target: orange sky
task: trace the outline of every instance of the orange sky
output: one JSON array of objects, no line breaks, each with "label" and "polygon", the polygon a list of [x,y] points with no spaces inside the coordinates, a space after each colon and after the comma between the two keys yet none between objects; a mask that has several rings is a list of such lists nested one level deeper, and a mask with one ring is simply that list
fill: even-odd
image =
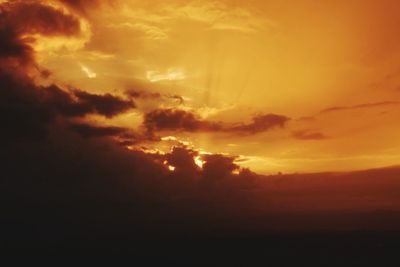
[{"label": "orange sky", "polygon": [[[82,32],[79,37],[38,37],[35,47],[38,64],[52,72],[51,81],[64,86],[74,86],[90,92],[119,94],[123,96],[127,89],[165,96],[163,101],[150,98],[137,101],[138,108],[112,118],[104,118],[92,115],[85,119],[103,125],[130,127],[135,131],[142,131],[143,115],[159,108],[172,108],[198,114],[200,120],[222,123],[226,125],[248,125],[256,115],[277,114],[291,118],[284,126],[251,133],[209,130],[203,131],[170,130],[157,132],[160,137],[173,136],[198,150],[239,156],[240,164],[260,173],[332,171],[363,169],[393,165],[400,163],[400,126],[397,119],[400,114],[400,31],[399,2],[392,0],[375,1],[369,0],[334,1],[330,3],[309,0],[289,1],[234,0],[228,1],[160,1],[130,1],[111,1],[96,8],[89,8],[78,11]],[[140,144],[147,147],[167,150],[178,142],[164,137],[163,141]],[[54,6],[57,1],[47,1]],[[182,101],[171,96],[180,96]]]}]

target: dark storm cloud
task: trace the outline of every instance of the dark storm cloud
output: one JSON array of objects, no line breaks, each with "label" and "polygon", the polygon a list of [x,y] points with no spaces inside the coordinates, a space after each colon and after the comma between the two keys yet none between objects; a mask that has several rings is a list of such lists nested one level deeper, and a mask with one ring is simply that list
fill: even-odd
[{"label": "dark storm cloud", "polygon": [[[16,63],[11,70],[9,59],[37,66],[30,41],[23,35],[32,33],[45,34],[64,33],[68,36],[73,31],[65,31],[64,26],[53,20],[37,18],[41,23],[32,21],[35,16],[27,15],[35,30],[24,24],[20,16],[17,29],[12,27],[12,18],[1,13],[2,28],[0,74],[0,145],[1,178],[0,183],[0,205],[7,220],[8,235],[2,237],[11,242],[17,237],[26,240],[40,232],[40,240],[52,239],[51,229],[58,227],[57,240],[82,235],[94,219],[107,236],[116,230],[120,234],[144,234],[143,230],[151,229],[155,222],[179,221],[186,218],[198,217],[198,211],[191,211],[192,206],[204,201],[208,207],[213,206],[226,196],[233,197],[241,192],[241,188],[221,195],[220,190],[236,182],[236,176],[231,173],[233,161],[210,157],[205,164],[205,173],[194,163],[193,156],[196,152],[183,148],[167,154],[149,154],[139,151],[129,151],[109,137],[116,137],[124,143],[136,141],[136,136],[122,128],[97,126],[84,123],[72,123],[71,119],[93,113],[111,117],[134,107],[134,101],[107,94],[100,95],[77,90],[65,90],[54,84],[47,86],[37,85],[28,73],[29,68]],[[180,127],[193,130],[211,126],[192,115],[178,111],[165,111],[148,116],[147,126],[159,128]],[[19,10],[19,1],[8,6],[10,14]],[[163,161],[171,161],[176,167],[176,172],[169,171]],[[211,212],[207,209],[202,212],[206,218]],[[36,11],[38,6],[31,9],[41,15],[46,14]],[[36,227],[36,231],[30,231],[31,226]],[[217,174],[224,174],[220,177],[212,177]],[[230,202],[229,210],[235,205]],[[166,122],[159,121],[164,116]],[[130,226],[123,228],[122,223]],[[170,214],[166,218],[164,212]],[[180,229],[173,225],[173,229]]]},{"label": "dark storm cloud", "polygon": [[77,19],[51,7],[35,1],[15,1],[7,3],[0,4],[0,85],[0,115],[1,123],[4,128],[1,133],[1,137],[14,138],[35,138],[44,137],[48,131],[49,126],[57,117],[81,117],[87,114],[94,113],[107,117],[111,117],[135,107],[134,103],[130,100],[126,100],[109,94],[99,95],[87,93],[80,90],[68,91],[62,89],[56,85],[44,86],[36,85],[28,74],[28,66],[36,66],[33,49],[31,48],[32,40],[29,34],[37,34],[49,36],[68,36],[80,34],[80,25]]},{"label": "dark storm cloud", "polygon": [[119,136],[129,131],[130,130],[125,128],[119,127],[108,127],[96,126],[88,124],[82,123],[72,123],[68,126],[72,131],[77,133],[83,137],[86,138],[98,137]]},{"label": "dark storm cloud", "polygon": [[44,102],[43,106],[48,106],[55,115],[58,114],[68,117],[78,117],[90,114],[98,114],[109,118],[122,113],[132,108],[135,108],[135,104],[129,100],[125,100],[119,97],[108,94],[101,95],[93,94],[78,90],[75,90],[71,92],[62,90],[55,85],[53,85],[46,87],[37,87],[38,97]]},{"label": "dark storm cloud", "polygon": [[[216,184],[212,181],[218,181],[218,186],[236,184],[232,170],[239,168],[232,158],[221,155],[205,156],[204,171],[195,164],[193,158],[198,152],[185,148],[175,148],[170,154],[149,154],[139,151],[129,151],[109,137],[116,137],[124,143],[137,141],[137,136],[124,128],[96,126],[85,122],[75,123],[70,119],[93,113],[111,117],[136,106],[134,102],[109,94],[100,95],[77,90],[65,90],[54,84],[47,86],[37,85],[27,73],[25,67],[16,65],[12,71],[0,70],[0,122],[2,127],[0,142],[2,146],[0,158],[3,165],[1,185],[4,190],[0,196],[6,200],[16,200],[23,206],[15,205],[16,209],[28,204],[39,209],[44,208],[49,215],[52,206],[67,203],[67,209],[58,206],[57,210],[64,216],[69,216],[67,210],[84,206],[100,207],[105,202],[111,209],[106,208],[108,214],[119,214],[112,211],[116,200],[129,203],[129,210],[134,213],[144,209],[145,217],[156,211],[151,203],[159,205],[171,205],[171,210],[188,205],[186,201],[179,204],[171,204],[171,199],[183,196],[207,202],[225,197],[216,192],[210,200],[204,194],[203,189]],[[192,113],[176,110],[158,110],[146,116],[146,125],[151,129],[170,129],[180,128],[192,131],[207,129],[217,130],[218,125],[202,121]],[[13,31],[12,35],[4,35],[3,43],[12,43],[14,47],[26,48],[26,53],[16,49],[14,54],[4,49],[0,55],[2,59],[11,54],[17,61],[29,54],[29,63],[35,65],[33,52],[28,41],[22,38],[23,32]],[[41,22],[37,28],[41,30],[46,29],[44,33],[57,32]],[[176,172],[169,171],[163,161],[168,161],[176,167]],[[88,211],[97,217],[96,209]],[[245,176],[253,176],[246,171]],[[44,22],[53,23],[52,19]]]},{"label": "dark storm cloud", "polygon": [[32,61],[32,48],[20,40],[20,36],[11,28],[1,25],[0,28],[0,56],[2,60],[9,59],[18,59],[20,64],[26,64]]},{"label": "dark storm cloud", "polygon": [[0,35],[1,39],[0,46],[0,57],[3,59],[13,59],[25,64],[32,62],[33,52],[30,46],[34,37],[27,37],[26,34],[39,34],[49,36],[71,36],[80,34],[80,24],[78,19],[70,15],[65,14],[59,10],[49,6],[43,5],[39,2],[31,1],[12,1],[0,5]]},{"label": "dark storm cloud", "polygon": [[80,33],[80,24],[79,19],[73,16],[66,14],[61,11],[50,6],[44,5],[37,1],[17,1],[19,0],[6,3],[1,6],[2,16],[5,16],[2,21],[12,27],[18,34],[25,33],[33,34],[38,33],[45,35],[52,36],[62,35],[65,36],[72,36]]},{"label": "dark storm cloud", "polygon": [[13,138],[24,137],[35,138],[44,136],[47,131],[47,125],[54,117],[52,107],[43,101],[43,98],[50,98],[48,97],[43,97],[40,91],[28,81],[22,82],[17,82],[14,78],[0,72],[0,81],[1,85],[0,92],[0,121],[2,129],[0,133],[2,138]]},{"label": "dark storm cloud", "polygon": [[[247,170],[239,169],[234,158],[223,155],[202,155],[190,149],[179,147],[166,154],[148,154],[141,151],[129,151],[107,137],[117,135],[127,139],[136,137],[116,127],[102,127],[82,124],[72,124],[69,119],[95,113],[110,117],[134,107],[134,102],[116,96],[91,94],[80,90],[66,91],[56,85],[39,86],[24,72],[25,68],[16,64],[12,71],[0,61],[0,146],[0,157],[1,171],[0,186],[1,234],[2,244],[38,248],[93,248],[97,247],[118,249],[123,239],[131,249],[133,243],[142,245],[141,241],[162,236],[185,237],[196,235],[223,233],[235,236],[239,233],[263,233],[275,228],[301,227],[315,221],[307,215],[302,224],[288,217],[275,219],[271,212],[291,211],[294,207],[300,210],[315,208],[347,209],[349,204],[363,208],[380,208],[382,203],[399,207],[398,188],[399,169],[346,175],[341,179],[328,180],[326,174],[319,174],[318,179],[311,179],[307,176],[261,177]],[[223,127],[218,123],[207,122],[188,112],[167,109],[155,111],[145,115],[145,125],[150,130],[174,129],[192,131],[209,130],[257,133],[284,126],[289,118],[278,115],[256,116],[252,123],[234,127]],[[30,43],[11,27],[2,27],[5,33],[0,41],[0,58],[27,59],[30,63],[35,64]],[[201,156],[204,161],[203,169],[194,164],[193,156]],[[1,26],[9,25],[1,13]],[[169,171],[165,162],[174,166],[176,171]],[[70,5],[84,3],[80,1],[69,1]],[[100,138],[84,138],[94,136]]]},{"label": "dark storm cloud", "polygon": [[321,140],[329,138],[325,135],[319,132],[314,132],[306,130],[301,130],[303,131],[295,131],[292,133],[292,137],[299,140]]},{"label": "dark storm cloud", "polygon": [[48,124],[58,117],[81,117],[88,114],[99,114],[107,117],[111,117],[134,107],[133,103],[108,94],[104,95],[95,95],[74,90],[74,94],[63,90],[55,85],[45,87],[36,85],[27,78],[21,80],[8,74],[0,73],[0,81],[1,85],[0,94],[0,111],[1,123],[4,128],[1,135],[6,135],[10,137],[24,136],[28,137],[37,136],[43,136],[46,132]]}]

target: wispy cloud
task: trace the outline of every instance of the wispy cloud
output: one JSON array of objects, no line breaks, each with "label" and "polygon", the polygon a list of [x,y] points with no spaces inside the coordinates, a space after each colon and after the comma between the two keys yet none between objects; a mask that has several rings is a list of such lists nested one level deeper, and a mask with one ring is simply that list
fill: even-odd
[{"label": "wispy cloud", "polygon": [[348,106],[337,106],[324,109],[319,112],[319,114],[332,113],[330,112],[344,111],[349,110],[362,109],[375,108],[379,107],[392,106],[400,105],[400,101],[380,101],[382,102],[377,102],[365,103],[356,105]]}]

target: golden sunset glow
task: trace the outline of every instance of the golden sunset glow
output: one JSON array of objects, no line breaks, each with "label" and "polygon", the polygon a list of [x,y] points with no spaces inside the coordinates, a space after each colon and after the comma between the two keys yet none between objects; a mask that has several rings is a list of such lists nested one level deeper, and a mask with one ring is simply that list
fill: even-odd
[{"label": "golden sunset glow", "polygon": [[199,168],[203,168],[204,163],[205,163],[203,159],[199,156],[195,156],[197,157],[194,157],[194,161],[195,163]]},{"label": "golden sunset glow", "polygon": [[[396,122],[399,112],[398,37],[398,16],[389,15],[398,5],[393,1],[340,1],[333,4],[324,4],[305,0],[287,5],[262,1],[152,1],[150,5],[132,0],[114,2],[112,6],[102,6],[79,17],[82,27],[87,27],[86,34],[65,45],[56,38],[49,39],[49,46],[42,40],[35,45],[40,64],[53,72],[52,78],[60,83],[79,87],[94,93],[116,93],[122,95],[129,89],[148,93],[149,97],[137,101],[139,117],[157,107],[180,109],[198,114],[204,120],[232,125],[251,123],[253,117],[258,114],[281,114],[291,119],[284,126],[248,134],[238,134],[227,131],[183,131],[179,129],[165,129],[165,134],[173,134],[176,138],[185,139],[195,147],[213,152],[244,156],[242,165],[262,173],[277,172],[351,170],[398,164],[400,158],[398,137],[400,128]],[[127,127],[140,131],[134,122],[125,113],[106,121],[110,125]],[[163,101],[149,96],[158,94]],[[153,143],[154,149],[160,145]]]},{"label": "golden sunset glow", "polygon": [[170,165],[168,167],[169,172],[170,171],[174,171],[175,169],[175,167]]},{"label": "golden sunset glow", "polygon": [[[400,266],[388,258],[388,249],[393,246],[397,262],[400,219],[400,2],[396,0],[339,0],[333,1],[299,0],[295,1],[267,0],[0,0],[0,173],[1,248],[28,248],[30,252],[63,250],[67,251],[128,252],[133,266],[315,266],[307,259],[314,259],[321,266]],[[367,259],[383,254],[386,261]],[[341,250],[345,257],[337,257]]]}]

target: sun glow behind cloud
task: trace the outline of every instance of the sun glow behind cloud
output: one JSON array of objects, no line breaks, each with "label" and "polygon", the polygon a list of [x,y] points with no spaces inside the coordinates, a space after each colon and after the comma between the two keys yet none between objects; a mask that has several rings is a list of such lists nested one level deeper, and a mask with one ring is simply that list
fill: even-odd
[{"label": "sun glow behind cloud", "polygon": [[[161,240],[160,250],[164,251],[164,244],[184,238],[199,245],[199,238],[221,236],[230,241],[244,236],[255,237],[257,247],[261,237],[279,233],[297,238],[299,233],[337,233],[382,232],[386,236],[399,228],[395,216],[400,207],[398,193],[400,170],[400,158],[400,88],[400,39],[398,2],[364,0],[325,2],[302,0],[292,2],[252,0],[146,1],[95,0],[91,1],[61,0],[12,0],[0,4],[0,117],[3,125],[0,133],[2,168],[0,195],[5,208],[5,244],[27,247],[70,246],[99,247],[99,237],[105,236],[104,247]],[[88,235],[87,231],[94,219],[99,223]]]},{"label": "sun glow behind cloud", "polygon": [[[159,108],[179,109],[195,113],[198,119],[182,123],[184,130],[170,128],[154,134],[152,144],[145,144],[150,149],[168,150],[175,144],[187,145],[213,152],[244,156],[253,159],[242,164],[260,172],[291,171],[315,171],[336,170],[338,163],[346,170],[394,165],[400,156],[390,148],[400,146],[395,140],[400,131],[395,122],[399,112],[396,105],[373,105],[400,100],[398,85],[400,81],[397,70],[400,51],[396,41],[398,18],[392,14],[389,0],[378,4],[374,1],[312,5],[307,1],[294,2],[293,7],[257,0],[248,2],[208,1],[182,3],[178,1],[155,1],[148,5],[134,0],[119,2],[105,8],[91,9],[73,15],[79,19],[81,34],[70,38],[37,36],[34,46],[40,64],[55,74],[51,79],[98,93],[115,93],[125,98],[128,90],[137,91],[133,99],[137,108],[131,123],[129,115],[121,114],[112,118],[87,118],[97,123],[128,128],[145,136],[141,125],[145,114]],[[267,122],[252,121],[256,116],[271,113],[286,116],[291,120],[283,126],[268,130]],[[242,130],[231,132],[211,127],[219,124]],[[334,107],[347,107],[327,113],[319,112]],[[164,140],[162,136],[174,136],[177,140]],[[343,165],[339,158],[349,158],[348,164]],[[193,121],[203,126],[192,126]],[[74,13],[64,7],[65,13]],[[161,138],[160,144],[156,144],[156,138]],[[84,62],[77,68],[76,62]],[[377,25],[369,25],[375,20]]]},{"label": "sun glow behind cloud", "polygon": [[183,70],[179,69],[169,69],[165,72],[155,71],[147,71],[146,76],[147,79],[151,82],[170,81],[176,81],[185,80],[186,78],[186,76]]},{"label": "sun glow behind cloud", "polygon": [[203,166],[205,162],[201,157],[202,156],[195,156],[194,159],[195,164],[200,168],[203,168]]},{"label": "sun glow behind cloud", "polygon": [[93,79],[97,77],[97,74],[90,69],[86,66],[82,64],[80,66],[82,71],[86,74],[88,78]]}]

